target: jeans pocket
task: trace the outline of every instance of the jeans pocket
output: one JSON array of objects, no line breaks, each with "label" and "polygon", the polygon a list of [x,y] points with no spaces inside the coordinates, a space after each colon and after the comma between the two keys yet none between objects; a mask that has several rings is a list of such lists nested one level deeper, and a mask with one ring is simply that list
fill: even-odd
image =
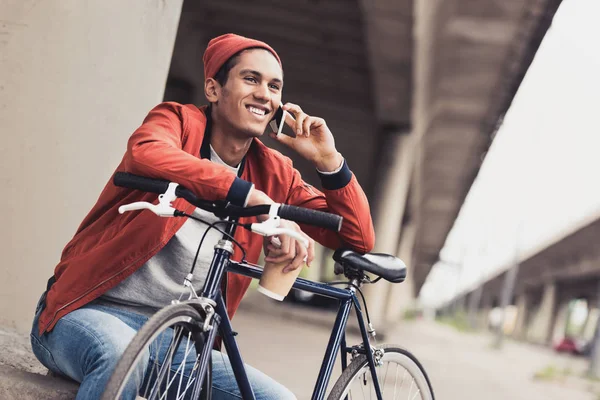
[{"label": "jeans pocket", "polygon": [[47,292],[45,291],[41,296],[36,306],[35,315],[37,316],[42,310],[45,305],[45,301]]},{"label": "jeans pocket", "polygon": [[62,375],[64,375],[62,371],[58,367],[55,362],[53,357],[49,350],[43,345],[35,335],[30,334],[30,339],[33,352],[37,359],[47,368],[53,372]]}]

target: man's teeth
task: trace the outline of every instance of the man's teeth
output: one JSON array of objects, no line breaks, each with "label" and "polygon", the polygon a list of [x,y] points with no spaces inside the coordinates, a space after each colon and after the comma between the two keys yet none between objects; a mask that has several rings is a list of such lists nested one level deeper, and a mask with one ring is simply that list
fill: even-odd
[{"label": "man's teeth", "polygon": [[250,111],[258,115],[265,115],[265,110],[257,108],[251,106],[249,107],[248,107]]}]

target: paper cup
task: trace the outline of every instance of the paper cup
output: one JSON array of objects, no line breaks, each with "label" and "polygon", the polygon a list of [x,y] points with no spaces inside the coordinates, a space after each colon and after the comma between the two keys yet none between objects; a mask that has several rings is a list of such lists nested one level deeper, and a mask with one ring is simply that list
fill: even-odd
[{"label": "paper cup", "polygon": [[288,264],[284,263],[275,264],[271,263],[266,263],[263,270],[263,273],[259,282],[258,291],[263,294],[278,301],[282,301],[291,289],[302,268],[302,267],[296,269],[296,270],[284,273],[283,268]]}]

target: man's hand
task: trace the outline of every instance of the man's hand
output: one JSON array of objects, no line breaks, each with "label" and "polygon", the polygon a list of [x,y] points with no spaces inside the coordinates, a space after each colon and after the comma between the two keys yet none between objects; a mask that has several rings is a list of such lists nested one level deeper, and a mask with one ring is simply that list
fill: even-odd
[{"label": "man's hand", "polygon": [[282,272],[286,273],[302,267],[306,263],[309,268],[314,258],[314,241],[304,233],[296,223],[285,220],[281,220],[280,227],[290,229],[299,232],[308,240],[309,245],[306,249],[301,243],[286,235],[277,236],[281,244],[280,248],[271,242],[273,237],[266,237],[264,243],[265,261],[275,263],[287,263]]},{"label": "man's hand", "polygon": [[[249,207],[260,205],[269,205],[275,203],[267,194],[253,187],[249,195],[248,201],[246,206]],[[257,217],[258,221],[262,222],[268,219],[268,214],[264,214]]]},{"label": "man's hand", "polygon": [[343,157],[336,149],[333,135],[327,126],[325,120],[321,118],[307,115],[297,104],[287,103],[282,108],[291,114],[286,119],[286,124],[294,130],[296,134],[296,138],[292,138],[284,135],[277,135],[274,131],[269,136],[293,149],[304,158],[312,162],[317,169],[324,172],[328,172],[333,171],[340,167],[343,161]]}]

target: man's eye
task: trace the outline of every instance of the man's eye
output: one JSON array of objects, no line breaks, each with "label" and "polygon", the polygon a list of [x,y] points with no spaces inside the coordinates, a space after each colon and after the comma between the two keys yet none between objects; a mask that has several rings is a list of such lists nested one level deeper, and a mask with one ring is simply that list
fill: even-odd
[{"label": "man's eye", "polygon": [[258,81],[253,77],[245,77],[247,78],[243,78],[246,80],[253,83],[255,83]]},{"label": "man's eye", "polygon": [[280,90],[279,86],[275,84],[270,84],[272,85],[268,85],[273,89],[276,90]]}]

